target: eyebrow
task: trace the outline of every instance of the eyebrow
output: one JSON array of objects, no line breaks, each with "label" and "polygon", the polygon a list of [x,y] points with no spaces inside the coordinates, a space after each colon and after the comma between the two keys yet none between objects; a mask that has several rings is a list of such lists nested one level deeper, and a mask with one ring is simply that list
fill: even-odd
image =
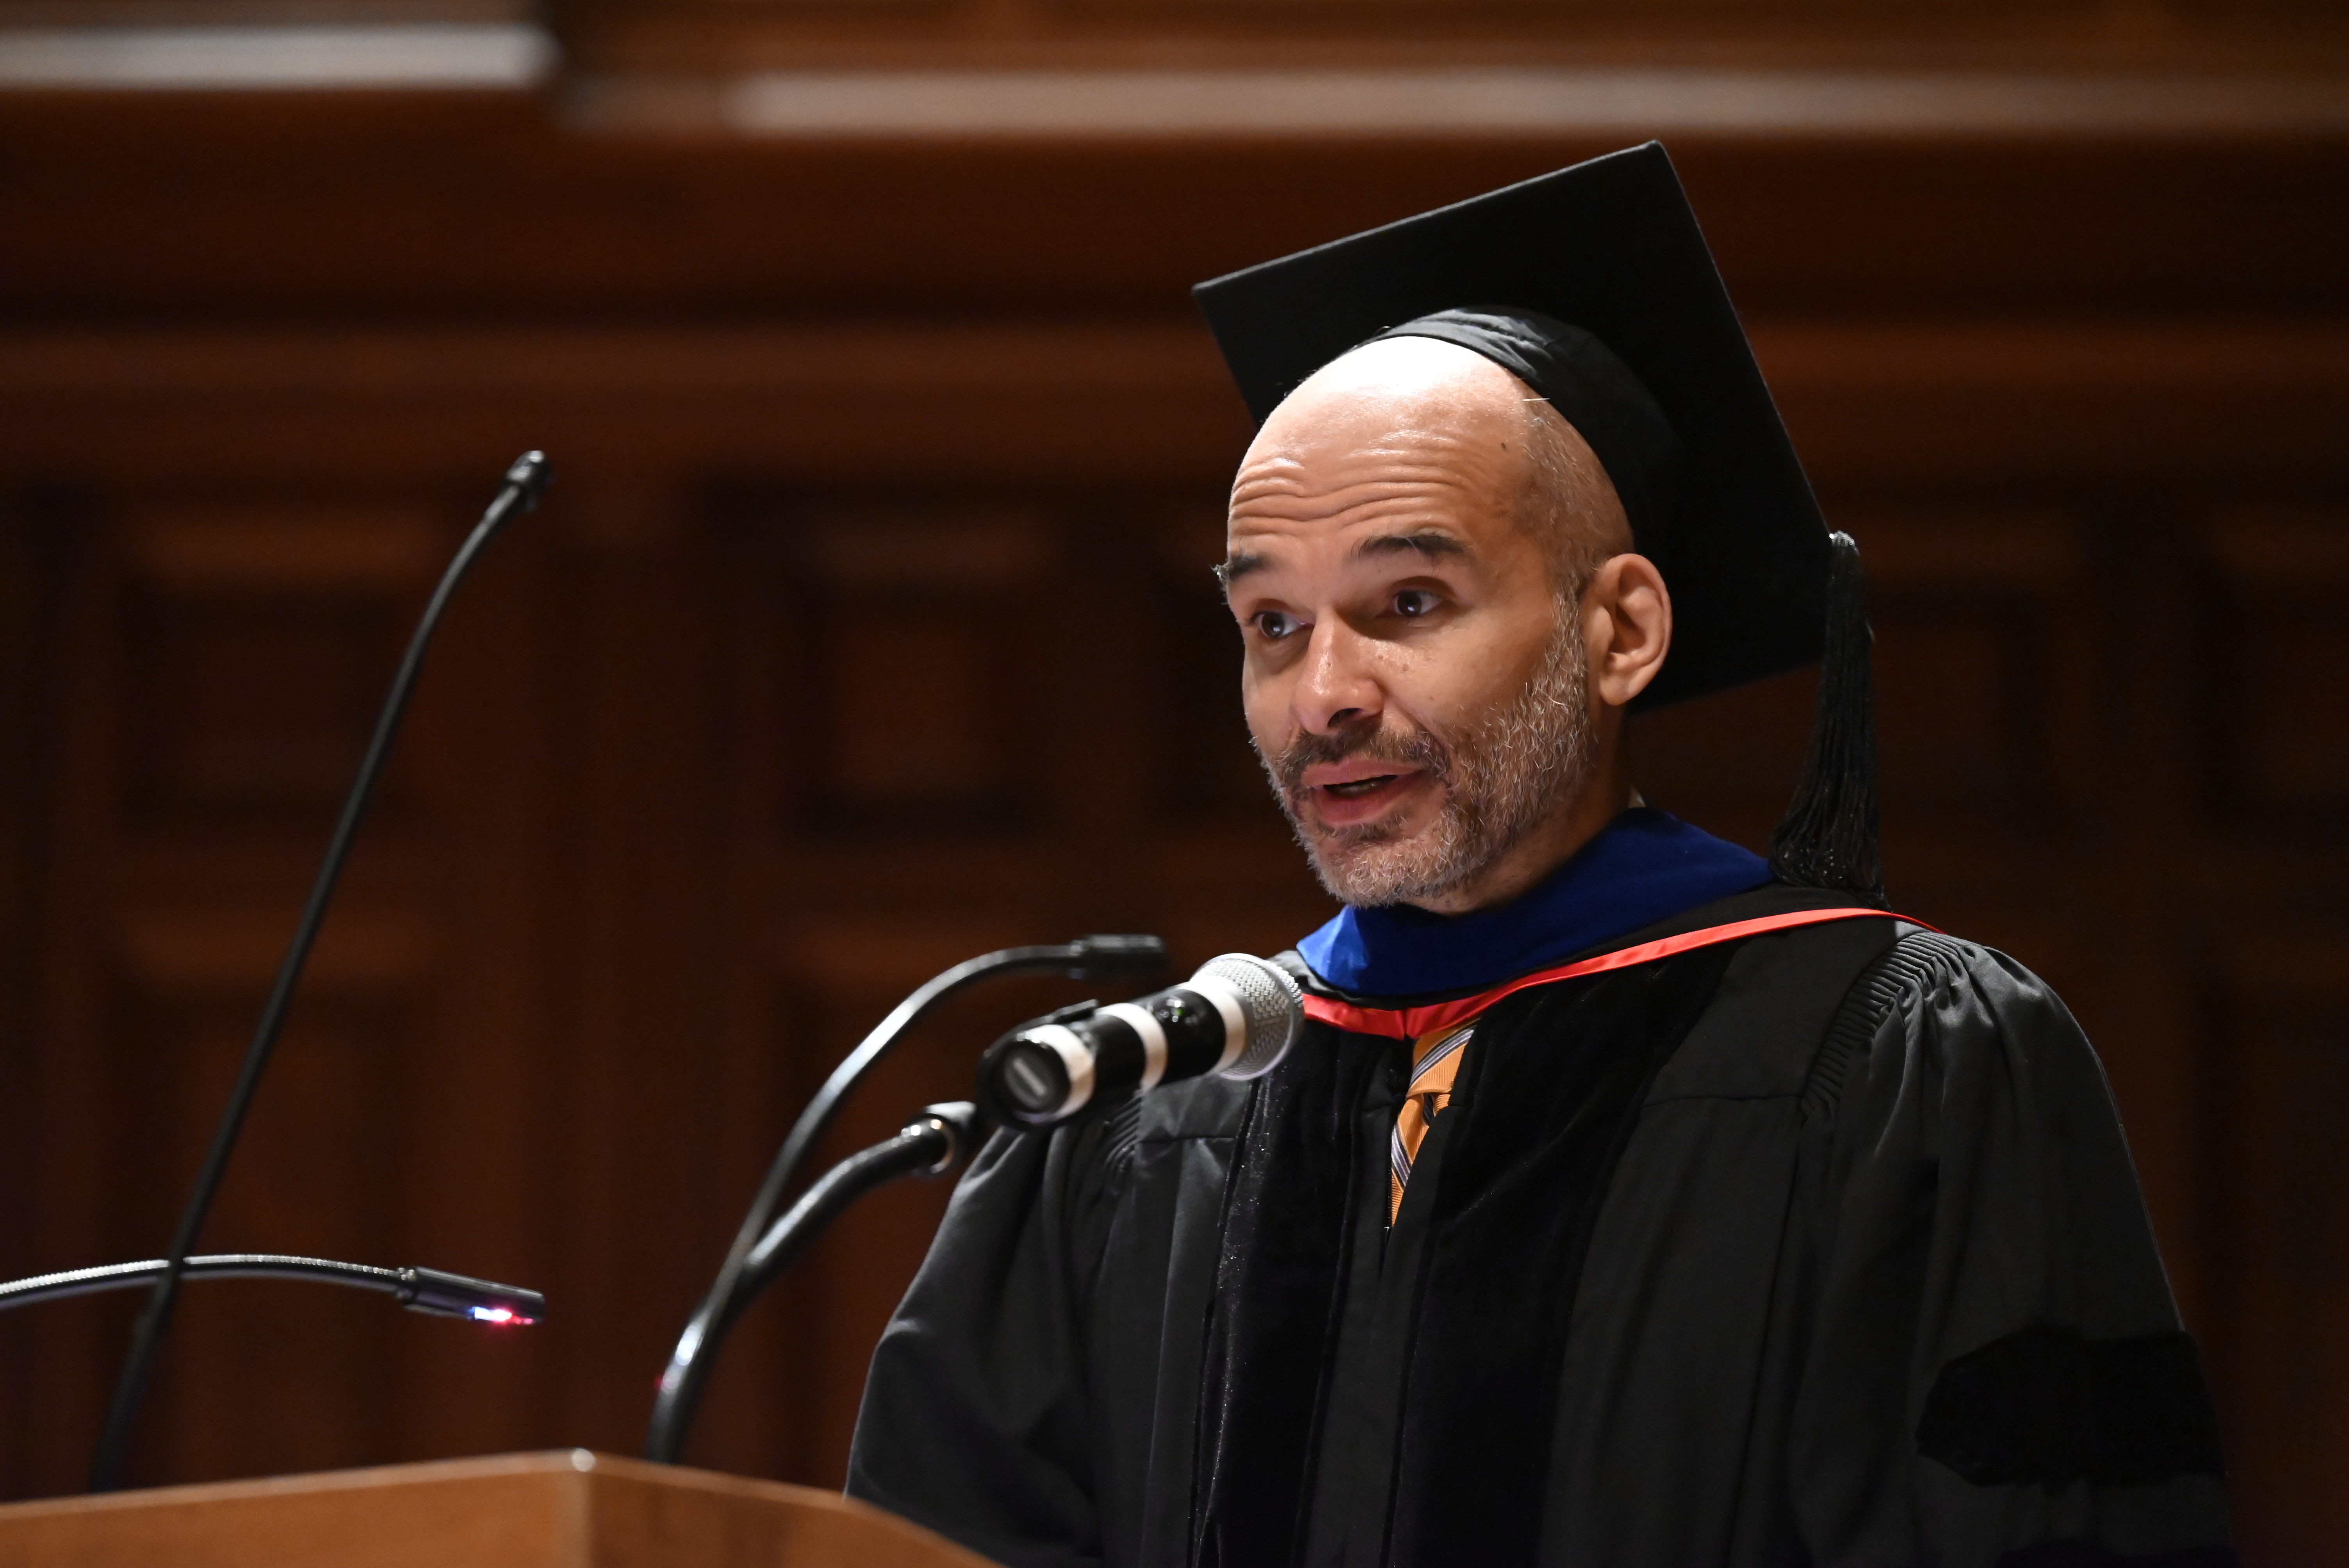
[{"label": "eyebrow", "polygon": [[1357,546],[1352,553],[1356,561],[1390,553],[1413,552],[1430,558],[1465,557],[1472,553],[1465,542],[1448,533],[1436,530],[1422,530],[1409,534],[1381,536],[1366,540]]},{"label": "eyebrow", "polygon": [[1264,569],[1268,563],[1267,557],[1255,552],[1240,552],[1233,554],[1212,569],[1220,584],[1228,592],[1234,583],[1246,575]]},{"label": "eyebrow", "polygon": [[[1416,553],[1428,558],[1467,557],[1473,552],[1464,542],[1442,531],[1424,530],[1407,534],[1378,536],[1361,542],[1350,554],[1357,561],[1392,553]],[[1236,582],[1249,574],[1263,570],[1270,563],[1266,556],[1253,552],[1237,552],[1212,569],[1220,583],[1227,592]]]}]

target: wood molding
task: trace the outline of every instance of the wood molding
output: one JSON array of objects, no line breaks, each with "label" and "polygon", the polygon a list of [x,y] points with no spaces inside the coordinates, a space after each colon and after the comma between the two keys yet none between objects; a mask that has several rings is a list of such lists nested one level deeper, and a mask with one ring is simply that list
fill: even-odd
[{"label": "wood molding", "polygon": [[784,139],[1061,140],[1433,141],[1704,137],[1759,141],[1790,139],[2143,139],[2162,143],[2227,139],[2337,138],[2349,133],[2349,80],[2328,76],[2054,75],[2045,73],[1539,67],[1467,63],[1435,68],[1043,68],[891,70],[807,69],[753,72],[730,78],[615,75],[575,80],[564,98],[572,122],[591,129],[706,133]]},{"label": "wood molding", "polygon": [[[0,472],[38,473],[66,463],[134,487],[352,469],[335,446],[373,430],[369,459],[409,472],[480,460],[481,429],[558,452],[593,451],[601,464],[844,480],[940,469],[1083,477],[1141,470],[1215,483],[1245,443],[1247,425],[1204,329],[1185,322],[654,328],[18,332],[0,338]],[[1864,485],[1930,477],[2141,484],[2256,469],[2272,480],[2320,486],[2349,474],[2349,449],[2319,438],[2349,419],[2349,320],[2301,321],[1845,323],[1759,320],[1751,326],[1757,355],[1819,482]]]}]

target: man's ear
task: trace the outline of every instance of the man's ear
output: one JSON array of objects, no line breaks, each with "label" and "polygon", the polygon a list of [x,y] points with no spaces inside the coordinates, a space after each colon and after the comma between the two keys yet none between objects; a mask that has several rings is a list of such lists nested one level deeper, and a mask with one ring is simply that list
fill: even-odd
[{"label": "man's ear", "polygon": [[1671,605],[1661,574],[1651,560],[1636,553],[1625,552],[1609,557],[1594,573],[1582,598],[1583,627],[1589,666],[1589,688],[1599,702],[1617,709],[1625,707],[1656,677],[1669,652],[1672,630]]}]

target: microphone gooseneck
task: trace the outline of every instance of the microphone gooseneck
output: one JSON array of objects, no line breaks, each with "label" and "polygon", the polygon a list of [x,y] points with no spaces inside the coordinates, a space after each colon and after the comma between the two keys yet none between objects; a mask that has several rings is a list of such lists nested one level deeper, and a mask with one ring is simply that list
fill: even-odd
[{"label": "microphone gooseneck", "polygon": [[683,1446],[718,1351],[740,1315],[783,1268],[862,1195],[900,1176],[943,1174],[973,1150],[984,1133],[977,1107],[968,1101],[929,1105],[894,1137],[852,1155],[818,1178],[751,1247],[733,1289],[707,1314],[697,1313],[681,1334],[663,1377],[647,1440],[646,1458],[658,1462],[674,1463]]},{"label": "microphone gooseneck", "polygon": [[750,1257],[798,1171],[852,1090],[901,1042],[914,1025],[948,997],[984,979],[1021,973],[1060,973],[1075,979],[1099,979],[1157,974],[1165,965],[1165,944],[1154,934],[1109,934],[1083,936],[1070,943],[1014,947],[979,955],[937,974],[900,1002],[834,1069],[794,1122],[736,1233],[726,1258],[678,1339],[676,1350],[660,1376],[644,1454],[649,1460],[675,1462],[710,1362],[696,1351],[736,1308]]},{"label": "microphone gooseneck", "polygon": [[1010,1127],[1032,1130],[1055,1126],[1104,1093],[1130,1088],[1145,1092],[1161,1084],[1211,1074],[1243,1080],[1260,1077],[1283,1058],[1303,1026],[1303,999],[1297,981],[1276,964],[1253,955],[1230,953],[1207,961],[1188,982],[1130,1002],[1066,1009],[1017,1028],[995,1043],[981,1060],[978,1101],[993,1120]]},{"label": "microphone gooseneck", "polygon": [[[239,1253],[193,1256],[181,1260],[180,1274],[184,1279],[271,1278],[334,1284],[390,1295],[410,1311],[499,1326],[525,1326],[543,1322],[547,1310],[539,1292],[429,1268],[412,1267],[390,1269],[296,1255]],[[0,1311],[41,1302],[146,1285],[168,1270],[168,1260],[154,1259],[39,1275],[0,1284]]]},{"label": "microphone gooseneck", "polygon": [[93,1464],[89,1490],[107,1491],[117,1486],[130,1430],[191,1253],[267,1063],[282,1031],[286,1013],[421,667],[426,648],[453,593],[481,552],[513,516],[534,507],[553,475],[544,453],[533,450],[512,463],[498,493],[445,571],[408,645],[288,948],[264,1004],[239,1074],[145,1307],[137,1322]]}]

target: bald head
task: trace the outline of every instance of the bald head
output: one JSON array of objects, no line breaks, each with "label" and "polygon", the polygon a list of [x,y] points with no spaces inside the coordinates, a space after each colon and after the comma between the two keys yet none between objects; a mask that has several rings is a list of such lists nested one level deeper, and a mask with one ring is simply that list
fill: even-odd
[{"label": "bald head", "polygon": [[1622,710],[1651,677],[1669,645],[1669,603],[1652,563],[1634,552],[1620,501],[1586,442],[1515,377],[1472,351],[1436,340],[1400,337],[1354,350],[1309,378],[1268,418],[1233,482],[1223,578],[1246,652],[1242,682],[1250,730],[1283,803],[1330,892],[1350,904],[1405,902],[1451,913],[1515,895],[1609,820],[1629,792],[1620,741]]},{"label": "bald head", "polygon": [[1430,338],[1401,337],[1372,342],[1342,356],[1303,382],[1268,418],[1242,465],[1234,504],[1253,475],[1340,466],[1448,465],[1454,480],[1506,505],[1515,522],[1540,545],[1557,586],[1571,593],[1604,559],[1634,547],[1617,491],[1587,442],[1547,401],[1502,366],[1458,345]]}]

